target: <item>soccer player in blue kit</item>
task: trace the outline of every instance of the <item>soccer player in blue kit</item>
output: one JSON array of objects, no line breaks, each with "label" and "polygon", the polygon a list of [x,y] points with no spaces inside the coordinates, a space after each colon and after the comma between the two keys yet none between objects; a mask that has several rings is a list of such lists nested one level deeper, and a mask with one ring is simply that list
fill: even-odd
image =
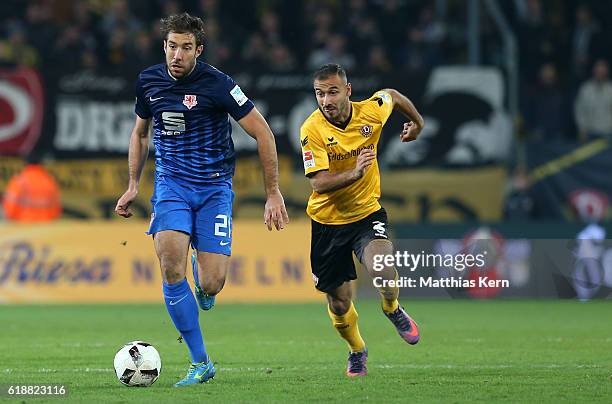
[{"label": "soccer player in blue kit", "polygon": [[[282,230],[289,220],[278,184],[278,166],[274,137],[266,121],[232,78],[198,59],[204,48],[204,25],[201,19],[185,13],[161,19],[166,62],[149,67],[140,73],[136,87],[136,120],[129,144],[129,186],[118,201],[115,209],[117,214],[126,218],[132,216],[128,206],[137,198],[139,180],[148,154],[149,130],[152,120],[156,167],[154,193],[151,200],[153,213],[148,234],[152,234],[162,273],[164,299],[170,317],[189,349],[192,363],[185,377],[176,383],[177,387],[205,382],[214,377],[215,369],[206,351],[199,323],[198,303],[204,311],[213,307],[215,295],[223,288],[228,268],[232,237],[232,178],[235,166],[235,156],[228,113],[251,136],[256,139],[263,170],[267,199],[264,211],[264,221],[269,230]],[[185,276],[186,261],[190,243],[195,252],[192,258],[197,304]]]}]

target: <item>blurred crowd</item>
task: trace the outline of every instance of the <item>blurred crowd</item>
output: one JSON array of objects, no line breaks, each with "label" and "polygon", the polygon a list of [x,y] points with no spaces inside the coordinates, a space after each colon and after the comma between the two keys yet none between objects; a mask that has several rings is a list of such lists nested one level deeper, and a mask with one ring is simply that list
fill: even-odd
[{"label": "blurred crowd", "polygon": [[524,132],[532,138],[551,140],[586,140],[602,136],[612,139],[612,84],[609,77],[609,62],[612,56],[612,1],[572,1],[514,0],[514,19],[513,23],[520,47],[521,108]]},{"label": "blurred crowd", "polygon": [[253,69],[280,72],[293,71],[297,68],[313,68],[332,59],[342,63],[349,70],[356,68],[385,72],[394,69],[424,69],[453,60],[444,48],[452,46],[444,23],[436,14],[432,2],[391,0],[306,1],[242,0],[36,0],[32,1],[4,0],[0,16],[2,40],[0,60],[39,66],[51,63],[89,68],[104,67],[125,69],[157,62],[161,60],[159,25],[160,17],[184,11],[203,17],[206,25],[207,41],[205,55],[208,62],[221,68],[246,65]]},{"label": "blurred crowd", "polygon": [[[224,70],[234,71],[246,67],[252,71],[283,72],[311,69],[330,61],[341,63],[350,71],[358,70],[376,73],[395,71],[428,71],[437,65],[467,63],[467,2],[463,0],[425,1],[421,0],[132,0],[4,0],[0,9],[0,64],[22,64],[39,68],[139,70],[149,65],[163,61],[159,23],[161,17],[185,11],[204,18],[207,38],[204,56],[208,62]],[[592,136],[612,136],[612,96],[608,64],[612,51],[612,1],[546,0],[508,0],[499,2],[518,39],[521,92],[522,132],[537,138],[588,138]],[[495,25],[485,12],[481,11],[482,64],[502,65],[501,40]]]}]

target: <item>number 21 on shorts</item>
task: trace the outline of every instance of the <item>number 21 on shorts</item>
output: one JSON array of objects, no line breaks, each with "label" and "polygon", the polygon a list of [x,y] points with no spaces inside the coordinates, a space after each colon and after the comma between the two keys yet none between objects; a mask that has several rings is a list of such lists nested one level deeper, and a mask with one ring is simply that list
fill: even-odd
[{"label": "number 21 on shorts", "polygon": [[220,237],[231,237],[231,219],[227,215],[223,214],[218,214],[215,218],[214,235]]}]

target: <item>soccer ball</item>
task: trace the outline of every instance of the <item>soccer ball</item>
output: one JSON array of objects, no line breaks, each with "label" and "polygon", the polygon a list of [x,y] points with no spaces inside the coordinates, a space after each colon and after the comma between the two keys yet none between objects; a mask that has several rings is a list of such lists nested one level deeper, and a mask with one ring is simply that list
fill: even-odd
[{"label": "soccer ball", "polygon": [[132,387],[134,386],[147,387],[153,384],[159,377],[161,370],[161,359],[157,350],[151,344],[140,341],[132,341],[124,345],[116,354],[114,360],[114,366],[117,377],[122,384]]}]

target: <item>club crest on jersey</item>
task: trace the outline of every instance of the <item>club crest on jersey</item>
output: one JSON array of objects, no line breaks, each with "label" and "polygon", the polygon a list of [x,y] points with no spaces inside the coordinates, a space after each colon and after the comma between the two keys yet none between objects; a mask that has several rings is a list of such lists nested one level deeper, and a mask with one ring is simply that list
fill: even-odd
[{"label": "club crest on jersey", "polygon": [[373,131],[373,127],[370,125],[365,125],[360,129],[360,133],[366,138],[368,138],[372,135]]},{"label": "club crest on jersey", "polygon": [[197,105],[197,100],[196,95],[186,95],[184,96],[183,105],[185,105],[188,109],[192,109],[195,106]]}]

